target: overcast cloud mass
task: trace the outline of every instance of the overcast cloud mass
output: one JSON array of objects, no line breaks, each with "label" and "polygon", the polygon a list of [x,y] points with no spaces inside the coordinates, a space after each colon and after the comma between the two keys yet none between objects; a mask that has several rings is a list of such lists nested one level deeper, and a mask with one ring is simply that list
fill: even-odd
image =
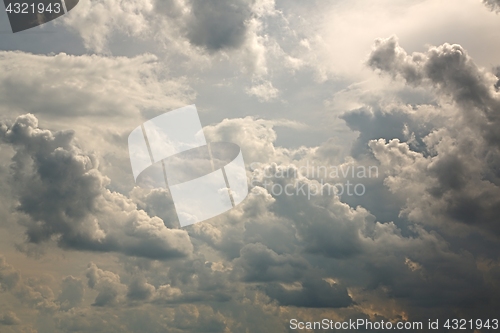
[{"label": "overcast cloud mass", "polygon": [[[500,2],[496,0],[427,0],[327,1],[299,2],[275,0],[83,0],[67,15],[37,28],[12,35],[5,11],[0,15],[0,332],[48,333],[61,332],[292,332],[290,320],[306,321],[364,319],[375,321],[423,321],[425,333],[429,319],[500,319],[500,117]],[[233,209],[209,220],[180,229],[170,191],[134,182],[126,139],[134,128],[159,114],[196,103],[207,141],[229,141],[242,147],[249,186],[249,196]]]}]

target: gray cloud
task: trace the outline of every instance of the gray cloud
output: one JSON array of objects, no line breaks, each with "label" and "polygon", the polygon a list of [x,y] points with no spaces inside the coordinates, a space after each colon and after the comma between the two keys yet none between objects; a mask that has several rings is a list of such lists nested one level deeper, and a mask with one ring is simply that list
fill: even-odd
[{"label": "gray cloud", "polygon": [[390,74],[394,77],[401,76],[408,84],[416,86],[427,83],[436,89],[437,93],[451,98],[463,112],[462,116],[466,118],[464,124],[478,127],[489,142],[498,146],[500,142],[500,137],[496,129],[500,123],[500,119],[498,115],[500,108],[500,99],[493,88],[497,80],[493,74],[478,68],[462,46],[456,44],[452,45],[446,43],[440,46],[430,48],[427,53],[415,53],[408,55],[399,45],[395,36],[385,39],[377,39],[373,50],[369,57],[368,65],[374,68]]},{"label": "gray cloud", "polygon": [[302,283],[298,288],[292,287],[287,287],[280,284],[273,283],[266,285],[266,293],[271,297],[276,299],[281,305],[288,306],[306,307],[313,308],[338,308],[347,307],[353,304],[353,302],[347,291],[344,287],[329,284],[329,283],[321,279],[310,279]]},{"label": "gray cloud", "polygon": [[21,322],[21,320],[17,317],[15,313],[11,311],[9,311],[1,315],[0,316],[0,324],[3,325],[11,326],[12,325],[19,325]]},{"label": "gray cloud", "polygon": [[138,256],[162,259],[185,256],[193,249],[186,231],[168,229],[158,217],[150,217],[123,195],[107,190],[106,185],[110,182],[97,169],[98,164],[95,157],[82,151],[75,143],[71,131],[54,132],[40,129],[36,118],[29,114],[17,118],[13,124],[0,123],[0,137],[3,142],[12,145],[16,151],[12,166],[15,191],[19,199],[17,210],[30,216],[31,220],[23,222],[29,242],[36,243],[46,242],[55,236],[60,247],[94,251],[115,251]]},{"label": "gray cloud", "polygon": [[[155,287],[148,283],[146,281],[143,277],[137,277],[132,281],[128,287],[127,296],[130,300],[146,300],[150,299],[153,295],[155,291]],[[167,295],[168,295],[168,291],[164,290]]]},{"label": "gray cloud", "polygon": [[227,48],[235,48],[241,46],[245,41],[247,30],[247,22],[250,18],[252,13],[251,8],[251,2],[247,0],[230,1],[226,0],[219,0],[208,2],[201,0],[191,0],[191,14],[186,24],[187,30],[187,36],[191,43],[195,45],[204,47],[211,51]]},{"label": "gray cloud", "polygon": [[95,306],[105,306],[118,304],[124,296],[127,287],[121,283],[119,275],[112,272],[99,269],[94,263],[90,263],[86,272],[86,276],[88,279],[88,286],[93,289],[97,290],[99,292],[93,304]]},{"label": "gray cloud", "polygon": [[4,290],[9,290],[13,289],[17,285],[20,280],[20,274],[14,268],[14,267],[8,264],[3,256],[0,256],[0,287]]},{"label": "gray cloud", "polygon": [[68,310],[75,307],[79,306],[82,302],[84,297],[84,286],[83,282],[79,279],[72,276],[68,276],[63,279],[62,284],[62,289],[60,294],[57,300],[60,302],[60,306],[62,310]]},{"label": "gray cloud", "polygon": [[[440,115],[448,121],[438,124],[432,132],[422,137],[427,154],[423,154],[396,139],[388,142],[381,140],[371,142],[370,146],[376,157],[388,171],[390,177],[385,181],[391,190],[407,198],[407,207],[403,212],[411,219],[428,223],[453,226],[449,231],[453,233],[464,233],[464,227],[469,226],[498,235],[500,234],[497,219],[499,213],[500,183],[500,138],[497,129],[500,124],[500,98],[494,87],[497,79],[494,75],[477,66],[460,45],[445,44],[430,48],[427,53],[415,53],[410,56],[398,45],[395,37],[377,40],[368,62],[372,67],[404,79],[409,85],[430,88],[443,104]],[[415,186],[418,181],[419,185],[412,190],[409,186]]]},{"label": "gray cloud", "polygon": [[267,282],[272,281],[293,282],[300,279],[309,266],[305,260],[288,254],[280,255],[261,244],[248,244],[240,250],[241,256],[235,261],[236,269],[241,269],[243,272],[242,280],[246,282]]},{"label": "gray cloud", "polygon": [[[0,95],[6,115],[37,111],[41,124],[75,129],[83,150],[70,132],[45,131],[28,119],[4,123],[1,174],[5,178],[0,183],[5,199],[1,212],[12,217],[2,223],[26,231],[29,243],[17,247],[28,252],[42,243],[46,251],[28,273],[46,266],[59,282],[68,273],[56,297],[43,279],[22,279],[16,269],[4,264],[0,270],[1,291],[28,307],[20,318],[35,322],[40,332],[286,332],[289,318],[374,318],[387,320],[465,317],[474,318],[496,315],[500,297],[498,250],[498,162],[495,112],[498,80],[475,64],[462,47],[447,44],[419,54],[408,54],[395,42],[381,42],[371,55],[370,65],[396,79],[397,83],[351,75],[371,35],[391,27],[411,34],[410,48],[427,41],[421,36],[430,30],[434,39],[471,42],[463,31],[496,31],[481,24],[466,27],[466,14],[480,12],[470,20],[495,19],[480,2],[454,6],[448,17],[442,15],[441,7],[424,1],[408,10],[408,5],[362,7],[368,15],[360,17],[358,4],[335,4],[334,13],[317,2],[297,6],[280,1],[276,20],[258,17],[257,7],[274,8],[274,1],[244,2],[206,4],[195,1],[107,0],[86,2],[63,22],[77,30],[89,49],[123,55],[161,49],[159,57],[45,56],[3,52],[0,62],[4,80],[0,84]],[[133,188],[126,151],[127,131],[142,121],[195,96],[182,85],[163,79],[167,67],[192,82],[197,91],[201,117],[209,139],[239,143],[248,164],[255,162],[248,173],[253,182],[250,196],[238,207],[212,220],[185,228],[188,235],[164,230],[177,227],[167,190]],[[272,185],[292,185],[291,191],[316,189],[320,177],[271,178],[265,186],[263,171],[294,170],[307,162],[322,165],[379,165],[380,178],[364,181],[368,193],[361,198],[273,194]],[[248,68],[246,54],[270,76],[250,82],[240,71]],[[220,120],[255,113],[263,117],[285,117],[308,123],[306,130],[291,122],[252,118]],[[352,100],[341,104],[332,91],[352,88]],[[89,260],[96,262],[87,268],[85,289],[72,269],[81,270]],[[486,64],[480,44],[486,37],[474,38],[474,53]],[[274,103],[258,105],[244,95],[245,91]],[[348,69],[347,75],[329,80],[329,70]],[[388,16],[382,25],[352,23]],[[358,92],[367,88],[376,91],[369,102]],[[415,25],[414,12],[427,25],[425,29]],[[6,134],[16,126],[29,134]],[[324,75],[313,78],[311,63]],[[9,204],[21,209],[11,214]],[[441,30],[454,31],[450,39]]]},{"label": "gray cloud", "polygon": [[483,2],[487,7],[493,11],[500,12],[500,1],[498,0],[483,0]]},{"label": "gray cloud", "polygon": [[52,315],[59,309],[59,305],[56,301],[52,289],[47,285],[47,281],[42,278],[35,277],[29,278],[23,278],[18,270],[8,263],[6,261],[3,256],[0,255],[0,286],[2,290],[10,293],[18,299],[22,304],[34,309],[36,309],[48,315]]}]

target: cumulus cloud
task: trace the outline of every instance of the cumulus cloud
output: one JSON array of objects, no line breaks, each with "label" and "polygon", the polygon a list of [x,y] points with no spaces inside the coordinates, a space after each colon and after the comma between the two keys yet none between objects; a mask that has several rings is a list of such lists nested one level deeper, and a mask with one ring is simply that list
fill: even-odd
[{"label": "cumulus cloud", "polygon": [[[191,44],[202,47],[210,51],[215,51],[226,48],[237,48],[243,44],[247,36],[247,24],[252,15],[252,2],[245,0],[229,2],[225,0],[215,1],[208,4],[202,1],[180,1],[176,0],[162,1],[108,0],[104,2],[87,1],[79,5],[79,11],[73,15],[66,17],[65,23],[80,33],[87,47],[100,52],[107,50],[107,43],[113,33],[122,32],[135,37],[144,37],[150,34],[170,38],[170,30],[184,35]],[[259,12],[265,12],[266,6],[258,6]],[[168,28],[167,32],[161,29]]]},{"label": "cumulus cloud", "polygon": [[193,249],[186,231],[168,229],[159,217],[150,217],[125,196],[107,189],[108,179],[99,172],[97,160],[93,155],[85,153],[75,144],[72,131],[53,132],[39,128],[37,118],[29,114],[17,118],[13,123],[0,123],[0,137],[3,143],[11,145],[16,152],[12,164],[14,188],[19,200],[18,211],[28,215],[31,219],[24,223],[28,242],[40,243],[55,239],[60,247],[92,251],[115,251],[138,256],[161,259],[165,259],[188,255]]},{"label": "cumulus cloud", "polygon": [[78,11],[69,16],[65,16],[65,23],[72,28],[79,32],[87,47],[101,52],[106,50],[108,39],[115,30],[120,30],[131,35],[139,35],[150,32],[148,21],[148,15],[153,11],[154,5],[153,1],[119,0],[107,0],[103,2],[91,1],[84,1],[78,5]]},{"label": "cumulus cloud", "polygon": [[420,132],[420,140],[424,145],[423,151],[418,151],[396,138],[392,140],[376,140],[371,142],[370,146],[375,156],[388,171],[388,178],[384,181],[391,191],[406,198],[407,204],[403,212],[409,219],[425,223],[439,224],[454,233],[464,234],[469,227],[499,236],[497,220],[500,194],[498,166],[500,165],[500,142],[497,129],[500,124],[500,97],[495,88],[497,78],[491,73],[475,65],[472,59],[460,45],[443,44],[437,47],[432,47],[425,53],[416,53],[409,55],[399,46],[395,37],[377,40],[368,61],[369,65],[396,78],[400,77],[411,86],[427,87],[432,90],[442,104],[440,116],[447,120],[441,123],[435,123],[430,133]]},{"label": "cumulus cloud", "polygon": [[93,304],[95,306],[100,306],[115,305],[123,299],[126,290],[126,286],[120,282],[120,276],[110,271],[106,271],[98,268],[94,263],[90,263],[86,272],[86,276],[88,279],[88,286],[93,289],[97,290],[99,292]]},{"label": "cumulus cloud", "polygon": [[[410,236],[405,233],[392,222],[384,223],[377,222],[375,217],[362,207],[353,208],[339,200],[337,195],[316,195],[307,200],[307,195],[286,195],[273,193],[273,186],[279,184],[281,189],[288,185],[289,192],[295,193],[300,188],[316,192],[320,184],[304,177],[296,179],[282,175],[295,175],[295,172],[285,172],[290,167],[270,165],[271,172],[262,173],[257,170],[253,174],[254,195],[258,193],[256,189],[261,188],[272,196],[272,200],[267,200],[265,213],[260,213],[258,219],[269,221],[258,228],[268,233],[279,224],[282,237],[287,237],[288,247],[280,247],[281,241],[279,237],[269,241],[261,235],[260,239],[271,246],[286,252],[282,254],[274,253],[261,245],[245,245],[241,251],[241,257],[235,260],[235,272],[245,267],[249,275],[239,275],[248,278],[255,273],[268,282],[262,284],[267,295],[281,304],[302,307],[318,307],[337,306],[347,308],[352,304],[365,302],[357,294],[345,291],[361,290],[378,293],[378,300],[396,300],[402,309],[413,318],[424,318],[428,316],[443,315],[452,307],[460,308],[468,302],[493,301],[496,296],[488,296],[489,292],[495,294],[499,291],[490,284],[483,281],[483,273],[477,269],[474,257],[453,250],[449,243],[438,234],[415,226],[411,227]],[[321,262],[321,267],[310,266],[313,260],[295,266],[305,254],[314,254]],[[253,222],[247,221],[245,225],[247,236],[251,231]],[[439,308],[440,314],[430,313],[427,308]],[[262,258],[251,265],[251,259],[260,254]],[[284,279],[280,272],[288,272],[289,279]],[[292,227],[292,234],[284,232],[287,226]],[[422,183],[424,175],[414,175]],[[299,270],[300,265],[307,265],[305,270]],[[287,264],[286,257],[295,260]],[[256,198],[265,199],[261,192]],[[246,206],[247,215],[251,208]],[[267,186],[262,182],[267,179]],[[248,241],[257,239],[253,236]]]},{"label": "cumulus cloud", "polygon": [[[267,102],[286,105],[286,116],[297,118],[302,102],[316,101],[304,110],[331,108],[324,99],[345,80],[325,81],[332,67],[353,68],[331,59],[354,39],[347,33],[344,41],[324,39],[316,28],[292,30],[289,21],[300,21],[303,28],[312,22],[305,19],[308,10],[325,12],[324,7],[308,4],[282,14],[271,0],[227,2],[179,1],[92,0],[80,3],[80,10],[66,15],[63,21],[81,35],[88,50],[104,53],[137,54],[137,47],[162,52],[131,57],[40,55],[0,52],[0,97],[5,114],[36,113],[0,123],[0,140],[3,144],[1,175],[9,176],[11,189],[2,178],[2,189],[14,190],[7,201],[17,209],[12,216],[26,232],[27,244],[17,247],[30,249],[40,244],[47,246],[46,262],[53,262],[51,244],[70,250],[63,253],[77,268],[92,260],[84,272],[86,284],[66,266],[59,294],[54,292],[43,279],[23,278],[16,269],[0,259],[0,291],[41,312],[37,324],[50,332],[189,332],[282,332],[289,318],[381,319],[385,320],[451,318],[458,313],[471,319],[496,315],[500,293],[497,236],[498,194],[498,78],[474,63],[462,46],[445,44],[420,53],[408,54],[394,38],[378,40],[367,62],[371,68],[389,75],[377,83],[378,95],[369,99],[351,90],[356,102],[340,117],[354,133],[339,132],[329,121],[338,114],[321,114],[321,125],[313,115],[307,132],[315,134],[309,147],[300,147],[304,125],[291,121],[258,119],[252,117],[227,119],[210,105],[200,109],[202,119],[215,122],[203,129],[209,141],[229,141],[241,145],[252,186],[248,198],[234,209],[211,220],[179,230],[167,189],[128,188],[111,176],[131,179],[125,144],[129,130],[164,109],[189,104],[195,95],[184,82],[192,78],[202,101],[206,102],[207,77],[226,89],[240,88],[242,97],[266,111]],[[380,168],[380,179],[362,179],[368,193],[359,199],[337,195],[332,185],[339,179],[298,172],[300,167],[312,162],[323,166],[340,165],[344,167],[373,164]],[[310,70],[311,63],[324,73],[321,87],[303,71],[295,80],[281,74]],[[220,76],[205,72],[209,63],[226,77],[242,72],[250,74],[248,78],[230,77],[219,83]],[[55,127],[76,129],[81,146],[71,131],[44,130],[37,120],[42,124],[52,120]],[[162,70],[169,66],[178,73],[188,67],[185,78],[172,79]],[[82,128],[103,130],[107,135],[79,135]],[[332,44],[332,52],[321,61],[322,44]],[[318,146],[322,126],[331,138]],[[284,127],[299,139],[278,136]],[[132,47],[117,47],[117,40],[124,38]],[[357,62],[356,52],[340,52],[348,57]],[[97,153],[87,152],[92,139]],[[411,10],[429,10],[416,4]],[[385,89],[390,78],[398,82]],[[478,2],[477,9],[490,16]],[[280,4],[284,10],[296,5]],[[357,135],[351,148],[349,140]]]},{"label": "cumulus cloud", "polygon": [[[127,297],[132,300],[146,300],[150,299],[153,295],[155,291],[155,287],[151,284],[147,283],[144,277],[138,277],[133,280],[128,287]],[[163,294],[168,297],[169,291],[165,286],[163,289]]]},{"label": "cumulus cloud", "polygon": [[101,54],[110,53],[115,49],[113,41],[122,36],[133,41],[139,41],[150,52],[159,53],[191,69],[194,63],[202,67],[209,65],[217,66],[218,61],[230,62],[232,68],[239,72],[243,71],[257,77],[262,77],[268,73],[268,58],[277,57],[284,60],[295,68],[301,60],[290,56],[279,46],[278,40],[266,33],[266,19],[274,18],[284,26],[283,33],[290,34],[287,28],[288,22],[275,8],[275,2],[266,0],[262,1],[244,0],[233,1],[219,0],[208,3],[197,0],[140,1],[132,0],[106,0],[105,2],[89,1],[80,4],[77,12],[64,18],[64,25],[80,34],[86,48]]},{"label": "cumulus cloud", "polygon": [[96,264],[91,262],[86,271],[86,276],[88,280],[88,286],[93,289],[99,292],[93,303],[94,306],[114,306],[126,304],[129,302],[142,303],[149,302],[153,304],[164,303],[174,303],[181,301],[182,291],[178,287],[173,287],[169,284],[161,284],[157,287],[148,282],[145,276],[139,273],[133,276],[128,284],[122,283],[121,276],[113,272],[101,269]]},{"label": "cumulus cloud", "polygon": [[500,141],[496,130],[499,119],[498,114],[500,107],[500,99],[494,88],[497,79],[495,75],[477,66],[462,46],[456,44],[452,45],[446,43],[437,47],[432,47],[425,53],[414,53],[410,56],[397,44],[397,38],[393,36],[387,39],[380,39],[376,40],[374,48],[369,58],[368,63],[371,67],[392,75],[402,77],[408,84],[416,86],[429,83],[440,95],[451,98],[455,102],[457,107],[463,110],[461,115],[465,120],[464,125],[475,126],[484,133],[485,139],[497,146]]},{"label": "cumulus cloud", "polygon": [[145,39],[155,36],[156,42],[168,44],[170,49],[175,52],[193,57],[197,47],[210,53],[222,50],[238,49],[249,43],[253,33],[252,20],[261,16],[273,14],[274,3],[260,1],[255,5],[253,1],[243,0],[229,2],[225,0],[213,1],[209,6],[206,2],[197,0],[187,1],[176,0],[162,1],[108,0],[104,2],[89,1],[79,5],[79,11],[73,15],[66,17],[64,23],[71,28],[79,32],[87,48],[100,52],[107,52],[109,48],[109,40],[116,34],[122,33],[138,39]]}]

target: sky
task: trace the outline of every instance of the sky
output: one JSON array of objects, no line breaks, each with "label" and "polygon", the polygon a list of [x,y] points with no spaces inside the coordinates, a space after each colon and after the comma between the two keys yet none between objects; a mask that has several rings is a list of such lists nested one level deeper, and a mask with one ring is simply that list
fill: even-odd
[{"label": "sky", "polygon": [[[81,0],[75,8],[57,20],[13,34],[5,11],[0,11],[0,332],[48,333],[59,332],[295,332],[290,323],[293,318],[300,322],[366,320],[374,322],[424,322],[457,318],[489,320],[497,318],[500,307],[500,107],[500,0],[323,1],[243,0]],[[243,154],[249,188],[249,196],[232,210],[203,222],[181,228],[169,190],[135,183],[126,140],[131,131],[153,117],[195,103],[206,140],[238,144]],[[476,333],[489,330],[468,329]]]}]

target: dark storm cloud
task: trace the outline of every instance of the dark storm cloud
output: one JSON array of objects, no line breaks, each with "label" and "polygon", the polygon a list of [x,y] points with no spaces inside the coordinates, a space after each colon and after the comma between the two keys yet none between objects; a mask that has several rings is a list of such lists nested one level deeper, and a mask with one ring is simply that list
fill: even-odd
[{"label": "dark storm cloud", "polygon": [[242,45],[246,38],[247,26],[247,22],[251,17],[251,2],[247,0],[236,0],[238,1],[224,0],[207,1],[201,0],[191,0],[191,14],[186,23],[187,36],[191,43],[195,45],[204,47],[211,51],[215,51],[226,48],[236,48]]},{"label": "dark storm cloud", "polygon": [[97,169],[98,164],[95,157],[82,151],[76,145],[71,131],[54,132],[40,129],[36,118],[30,114],[17,118],[13,124],[0,123],[0,139],[13,147],[16,152],[12,160],[13,180],[14,192],[18,194],[19,203],[17,210],[30,216],[31,220],[24,222],[29,243],[43,243],[56,236],[60,247],[96,251],[116,251],[131,255],[160,259],[165,259],[187,255],[193,249],[188,236],[185,231],[167,229],[162,220],[156,217],[151,218],[123,195],[109,191],[106,187],[109,181]]}]

